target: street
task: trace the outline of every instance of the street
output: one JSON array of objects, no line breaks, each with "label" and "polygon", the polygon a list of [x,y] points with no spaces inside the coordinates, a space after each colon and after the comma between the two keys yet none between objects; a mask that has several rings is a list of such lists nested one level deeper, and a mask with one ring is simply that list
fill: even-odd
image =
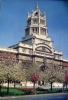
[{"label": "street", "polygon": [[46,100],[44,99],[49,100],[68,100],[68,93],[58,93],[54,94],[46,94],[36,95],[32,95],[20,96],[16,96],[4,97],[0,97],[0,100]]}]

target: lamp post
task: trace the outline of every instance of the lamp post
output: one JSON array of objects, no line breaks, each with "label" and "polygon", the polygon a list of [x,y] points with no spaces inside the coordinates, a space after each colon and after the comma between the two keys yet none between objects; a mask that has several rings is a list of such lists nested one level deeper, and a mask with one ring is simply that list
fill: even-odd
[{"label": "lamp post", "polygon": [[10,79],[9,81],[10,77],[10,75],[11,74],[7,73],[7,95],[9,92],[9,83]]}]

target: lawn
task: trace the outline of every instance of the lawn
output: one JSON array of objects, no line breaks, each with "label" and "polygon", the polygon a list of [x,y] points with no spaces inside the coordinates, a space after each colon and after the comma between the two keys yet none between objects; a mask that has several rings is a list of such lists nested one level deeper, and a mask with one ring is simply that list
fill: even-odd
[{"label": "lawn", "polygon": [[[1,93],[1,97],[2,96],[10,95],[8,96],[17,95],[30,95],[31,93],[29,92],[33,89],[31,88],[14,88],[16,89],[12,88],[9,88],[9,93],[7,95],[7,88],[6,87],[2,87],[1,91],[0,95]],[[37,88],[36,90],[35,88],[35,93],[38,94],[42,94],[55,93],[59,93],[64,91],[61,90],[51,90],[53,91],[49,90],[41,89]],[[64,92],[66,92],[65,90]],[[68,90],[67,91],[68,93]]]},{"label": "lawn", "polygon": [[7,88],[5,87],[4,86],[1,90],[1,92],[2,96],[6,95],[24,95],[26,93],[23,91],[19,90],[15,88],[16,89],[12,88],[9,88],[9,93],[7,94]]}]

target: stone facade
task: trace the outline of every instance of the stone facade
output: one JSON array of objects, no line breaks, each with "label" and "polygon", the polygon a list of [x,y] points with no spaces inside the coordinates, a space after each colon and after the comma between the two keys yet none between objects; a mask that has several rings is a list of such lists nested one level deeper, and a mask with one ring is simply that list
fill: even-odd
[{"label": "stone facade", "polygon": [[[44,13],[42,14],[39,9],[38,7],[38,3],[36,3],[35,10],[31,10],[33,11],[30,13],[28,13],[27,20],[27,24],[25,28],[25,37],[23,37],[21,41],[18,43],[7,48],[0,47],[0,58],[8,59],[8,58],[24,61],[22,62],[28,61],[33,63],[37,62],[38,64],[42,64],[46,59],[46,63],[54,63],[55,65],[59,65],[59,66],[67,68],[68,66],[68,60],[63,59],[62,56],[62,52],[56,51],[55,51],[53,46],[53,42],[49,36],[48,35],[48,28],[46,22],[46,14]],[[7,57],[6,58],[5,53],[7,53]]]}]

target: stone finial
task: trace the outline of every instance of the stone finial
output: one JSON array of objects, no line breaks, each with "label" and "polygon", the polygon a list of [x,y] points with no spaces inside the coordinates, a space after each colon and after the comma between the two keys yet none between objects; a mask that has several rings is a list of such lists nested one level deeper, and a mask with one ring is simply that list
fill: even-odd
[{"label": "stone finial", "polygon": [[32,12],[33,14],[33,9]]},{"label": "stone finial", "polygon": [[29,16],[29,11],[28,14]]},{"label": "stone finial", "polygon": [[35,9],[38,9],[38,0],[36,3]]},{"label": "stone finial", "polygon": [[29,18],[29,11],[27,15]]}]

